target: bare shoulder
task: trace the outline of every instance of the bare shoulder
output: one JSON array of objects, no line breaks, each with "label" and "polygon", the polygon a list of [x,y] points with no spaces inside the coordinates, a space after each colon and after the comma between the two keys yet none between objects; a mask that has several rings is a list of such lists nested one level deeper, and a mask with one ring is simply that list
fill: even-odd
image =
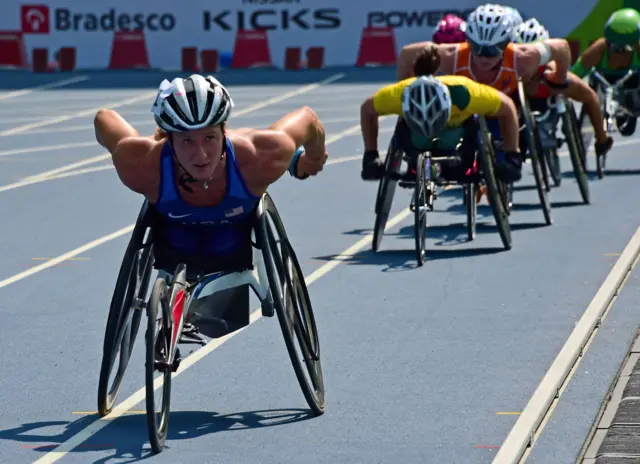
[{"label": "bare shoulder", "polygon": [[116,147],[112,156],[114,166],[120,179],[125,186],[136,192],[145,195],[151,202],[156,199],[159,185],[160,175],[160,158],[164,141],[157,141],[147,137],[129,137],[120,141]]},{"label": "bare shoulder", "polygon": [[264,193],[269,185],[273,183],[286,172],[291,158],[297,147],[292,139],[284,131],[266,130],[238,131],[228,136],[233,145],[238,167],[249,190],[255,195],[260,195]]}]

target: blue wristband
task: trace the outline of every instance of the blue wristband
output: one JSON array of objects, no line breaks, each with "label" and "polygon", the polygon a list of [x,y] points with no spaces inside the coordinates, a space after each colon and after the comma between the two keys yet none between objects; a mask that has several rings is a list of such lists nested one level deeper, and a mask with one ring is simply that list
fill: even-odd
[{"label": "blue wristband", "polygon": [[295,153],[288,169],[289,174],[294,177],[296,177],[296,173],[297,163],[299,158],[305,151],[303,146],[302,146],[297,149]]}]

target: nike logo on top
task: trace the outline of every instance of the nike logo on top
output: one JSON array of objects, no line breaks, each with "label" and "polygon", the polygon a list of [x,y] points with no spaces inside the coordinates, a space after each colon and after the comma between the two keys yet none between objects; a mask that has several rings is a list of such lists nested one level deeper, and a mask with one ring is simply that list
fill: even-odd
[{"label": "nike logo on top", "polygon": [[178,218],[182,218],[187,217],[192,215],[190,214],[178,215],[172,214],[174,213],[170,213],[167,215],[171,218],[177,219]]}]

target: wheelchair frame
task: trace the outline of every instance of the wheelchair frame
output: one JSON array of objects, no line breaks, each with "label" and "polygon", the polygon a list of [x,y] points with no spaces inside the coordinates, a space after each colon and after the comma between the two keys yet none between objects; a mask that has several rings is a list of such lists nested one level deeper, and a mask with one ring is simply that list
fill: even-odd
[{"label": "wheelchair frame", "polygon": [[[238,271],[218,271],[187,279],[187,264],[180,262],[172,274],[163,275],[159,272],[147,303],[148,286],[154,266],[154,239],[152,214],[159,214],[145,201],[141,209],[123,260],[112,299],[105,337],[98,393],[98,408],[101,416],[107,415],[112,409],[129,361],[143,310],[147,311],[146,361],[147,419],[151,447],[156,454],[162,451],[167,435],[172,373],[177,371],[181,360],[177,345],[184,343],[207,344],[199,334],[196,322],[208,319],[196,315],[193,326],[186,329],[192,303],[225,292],[235,292],[224,311],[237,313],[237,296],[244,300],[239,312],[247,316],[230,333],[250,324],[248,290],[252,289],[261,302],[263,316],[272,317],[275,309],[295,373],[306,400],[315,415],[323,415],[325,407],[324,385],[320,360],[320,348],[315,320],[303,274],[274,203],[266,192],[259,201],[251,227],[251,267]],[[163,373],[163,395],[160,425],[157,421],[154,392],[161,384],[154,378],[156,370]],[[120,360],[115,386],[109,388],[109,377],[119,354]],[[157,343],[160,339],[166,348],[164,360],[157,360]],[[157,331],[158,315],[166,323]],[[144,266],[140,266],[140,256],[147,256]],[[296,341],[302,353],[302,362],[296,350]]]},{"label": "wheelchair frame", "polygon": [[[590,194],[588,180],[585,168],[586,155],[582,141],[573,104],[565,95],[554,95],[546,99],[546,111],[542,113],[537,111],[532,112],[537,122],[541,143],[541,147],[555,185],[560,187],[561,181],[561,171],[558,150],[566,142],[574,173],[582,199],[585,204],[590,204]],[[561,120],[564,138],[558,138],[557,134],[558,124]]]}]

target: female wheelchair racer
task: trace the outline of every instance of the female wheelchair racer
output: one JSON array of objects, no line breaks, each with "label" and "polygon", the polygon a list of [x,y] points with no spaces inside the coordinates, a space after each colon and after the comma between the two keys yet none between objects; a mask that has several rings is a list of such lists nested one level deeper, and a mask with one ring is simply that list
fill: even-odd
[{"label": "female wheelchair racer", "polygon": [[[301,179],[320,172],[327,158],[324,128],[313,111],[305,107],[286,115],[267,130],[243,129],[231,131],[224,127],[234,105],[228,91],[212,76],[193,75],[161,83],[152,111],[159,128],[154,137],[143,137],[113,110],[99,110],[94,121],[97,141],[111,152],[116,170],[124,185],[146,198],[122,264],[108,317],[98,392],[98,408],[103,417],[111,411],[130,356],[140,320],[141,310],[146,308],[148,316],[146,377],[149,436],[153,450],[160,453],[167,435],[171,373],[177,369],[181,358],[176,345],[198,331],[188,330],[189,303],[200,295],[243,285],[247,291],[246,310],[248,320],[248,285],[254,289],[263,306],[263,314],[271,317],[276,309],[294,369],[309,404],[318,415],[324,411],[324,395],[316,330],[304,279],[275,207],[265,190],[287,171]],[[154,397],[157,370],[164,374],[162,407],[158,424]],[[302,349],[311,380],[307,381],[297,353],[292,354],[294,334]],[[160,272],[147,303],[146,298],[152,266]],[[234,311],[244,304],[232,297]],[[115,366],[117,370],[113,384],[109,381]]]}]

